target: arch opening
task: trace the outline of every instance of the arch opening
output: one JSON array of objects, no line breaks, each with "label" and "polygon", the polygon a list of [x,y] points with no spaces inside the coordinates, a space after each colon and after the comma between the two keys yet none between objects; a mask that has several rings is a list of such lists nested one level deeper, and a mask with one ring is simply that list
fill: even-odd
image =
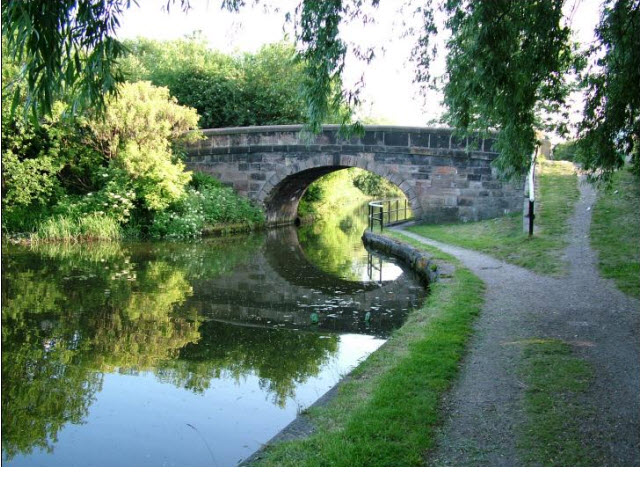
[{"label": "arch opening", "polygon": [[279,182],[269,188],[267,192],[262,193],[268,224],[273,225],[282,225],[295,224],[300,221],[298,210],[301,200],[311,185],[322,177],[336,171],[354,167],[371,177],[383,178],[396,187],[408,201],[410,207],[414,214],[420,210],[420,205],[409,189],[407,182],[403,182],[402,176],[396,175],[391,178],[383,172],[368,169],[358,165],[326,165],[293,172],[288,175],[283,175]]}]

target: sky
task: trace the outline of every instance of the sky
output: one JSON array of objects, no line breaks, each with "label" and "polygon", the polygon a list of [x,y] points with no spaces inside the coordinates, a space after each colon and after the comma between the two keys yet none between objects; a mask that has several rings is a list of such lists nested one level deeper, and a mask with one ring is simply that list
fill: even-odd
[{"label": "sky", "polygon": [[[407,2],[398,0],[381,0],[379,8],[370,10],[376,22],[363,25],[361,21],[355,21],[343,27],[341,33],[344,39],[364,47],[376,47],[376,57],[368,65],[349,54],[343,79],[346,87],[352,87],[364,76],[365,83],[361,97],[364,101],[360,114],[378,119],[380,123],[411,126],[422,126],[436,121],[442,112],[440,93],[430,91],[425,98],[413,82],[414,68],[409,59],[410,51],[415,42],[415,36],[405,34],[409,26],[418,31],[420,18],[411,8],[399,9]],[[231,13],[220,9],[221,0],[191,0],[192,9],[186,13],[182,12],[177,0],[168,14],[165,9],[168,0],[139,0],[139,6],[132,5],[123,15],[118,35],[120,39],[142,37],[164,40],[181,38],[197,30],[201,30],[212,48],[228,53],[246,51],[255,53],[262,45],[282,40],[286,34],[293,40],[292,24],[285,24],[285,12],[293,12],[299,0],[270,1],[279,8],[266,9],[264,5],[246,6],[238,13]],[[567,0],[564,13],[571,21],[575,39],[584,44],[593,41],[593,30],[598,20],[601,0]],[[433,76],[444,74],[444,61],[441,55],[432,66]],[[575,95],[573,119],[579,118],[581,96]],[[444,52],[445,36],[438,35],[439,52]]]}]

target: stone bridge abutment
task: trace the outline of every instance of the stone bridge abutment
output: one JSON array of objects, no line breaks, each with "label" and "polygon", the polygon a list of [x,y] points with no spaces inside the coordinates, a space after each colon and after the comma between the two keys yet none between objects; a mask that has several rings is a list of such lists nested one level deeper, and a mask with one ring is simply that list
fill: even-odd
[{"label": "stone bridge abutment", "polygon": [[398,186],[406,195],[415,217],[432,222],[480,220],[499,216],[522,208],[522,186],[500,181],[490,163],[496,156],[492,139],[472,138],[456,138],[451,129],[380,126],[367,126],[362,137],[343,138],[338,134],[339,126],[324,126],[322,133],[313,136],[303,131],[300,125],[288,126],[246,127],[202,130],[206,138],[188,147],[187,169],[210,174],[263,207],[271,225],[292,223],[296,219],[298,203],[309,185],[322,176],[340,169],[356,167],[378,174]]}]

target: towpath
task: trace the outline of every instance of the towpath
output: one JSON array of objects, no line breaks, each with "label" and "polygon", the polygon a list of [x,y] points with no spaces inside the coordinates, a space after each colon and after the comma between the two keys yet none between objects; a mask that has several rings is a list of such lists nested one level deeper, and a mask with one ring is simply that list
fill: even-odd
[{"label": "towpath", "polygon": [[418,241],[434,246],[456,257],[486,283],[486,298],[459,380],[444,401],[448,419],[439,435],[438,449],[432,453],[429,463],[440,465],[478,465],[513,466],[521,464],[516,446],[516,430],[525,417],[522,402],[525,387],[519,380],[516,371],[521,359],[523,340],[535,338],[556,338],[574,345],[578,354],[593,366],[595,377],[593,386],[587,393],[587,401],[597,413],[585,427],[587,438],[598,446],[606,465],[640,465],[640,302],[621,293],[611,280],[600,278],[597,267],[597,257],[589,243],[589,228],[595,193],[592,186],[580,181],[581,196],[571,220],[571,230],[565,256],[570,267],[567,277],[557,278],[543,276],[474,251],[441,243],[407,231],[402,232]]}]

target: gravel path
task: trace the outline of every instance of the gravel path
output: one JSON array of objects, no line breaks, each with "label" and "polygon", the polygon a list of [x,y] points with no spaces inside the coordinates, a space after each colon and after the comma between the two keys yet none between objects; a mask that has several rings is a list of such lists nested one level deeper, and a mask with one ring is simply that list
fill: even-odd
[{"label": "gravel path", "polygon": [[611,280],[600,278],[597,269],[597,256],[590,248],[588,234],[595,194],[592,186],[580,181],[581,196],[571,220],[570,243],[564,254],[570,266],[570,273],[564,278],[545,277],[474,251],[437,242],[409,232],[403,233],[455,256],[486,283],[486,300],[459,379],[445,401],[448,419],[440,433],[439,447],[430,458],[430,463],[438,465],[475,465],[514,466],[520,464],[516,448],[515,430],[524,419],[521,400],[525,389],[516,376],[522,350],[521,340],[531,338],[557,338],[575,345],[579,354],[591,363],[595,372],[595,386],[587,393],[587,401],[597,410],[597,416],[584,427],[590,440],[600,448],[604,465],[640,465],[640,302],[621,293]]}]

